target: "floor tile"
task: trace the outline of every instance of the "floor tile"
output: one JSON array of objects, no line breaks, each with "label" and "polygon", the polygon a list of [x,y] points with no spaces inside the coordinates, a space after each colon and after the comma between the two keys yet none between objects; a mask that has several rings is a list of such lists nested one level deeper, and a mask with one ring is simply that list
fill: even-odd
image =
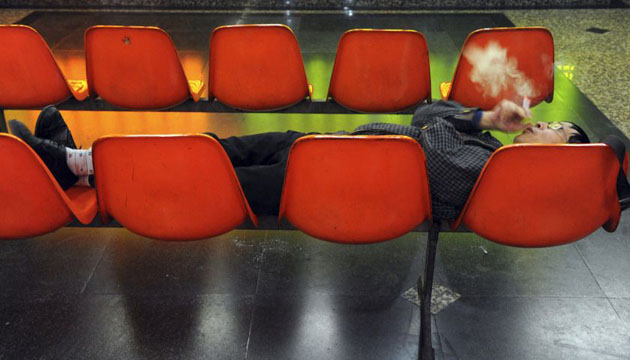
[{"label": "floor tile", "polygon": [[79,300],[72,296],[57,295],[52,296],[33,298],[24,297],[16,299],[1,299],[0,304],[0,359],[53,359],[64,351],[62,343],[67,337],[69,330],[80,321],[77,317],[76,308]]},{"label": "floor tile", "polygon": [[624,326],[607,299],[577,298],[554,298],[532,297],[515,298],[505,297],[464,297],[436,316],[445,359],[585,359],[627,359],[630,352],[629,331]]},{"label": "floor tile", "polygon": [[601,229],[587,238],[577,243],[578,248],[585,260],[602,290],[609,297],[621,297],[630,298],[630,213],[626,211],[623,215],[622,222],[616,232],[612,233],[608,233]]},{"label": "floor tile", "polygon": [[27,239],[0,241],[0,283],[2,287],[0,298],[20,296],[44,296],[53,294],[78,295],[83,291],[91,277],[113,233],[112,229],[102,228],[89,230],[78,228],[63,228],[55,232],[43,236]]}]

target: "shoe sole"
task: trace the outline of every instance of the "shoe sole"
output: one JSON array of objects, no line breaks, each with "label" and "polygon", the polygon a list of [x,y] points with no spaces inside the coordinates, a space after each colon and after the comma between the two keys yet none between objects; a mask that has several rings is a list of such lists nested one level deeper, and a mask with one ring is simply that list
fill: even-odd
[{"label": "shoe sole", "polygon": [[[40,113],[36,122],[34,132],[34,136],[41,138],[48,138],[47,136],[43,136],[42,132],[43,132],[42,126],[43,122],[42,119],[49,116],[56,112],[63,122],[67,128],[65,121],[56,106],[51,104],[44,107]],[[70,135],[70,143],[63,142],[62,144],[67,147],[77,149],[76,144],[71,134]]]},{"label": "shoe sole", "polygon": [[17,137],[26,143],[25,139],[29,136],[33,136],[30,134],[30,130],[22,128],[22,127],[19,122],[20,121],[15,120],[9,120],[8,122],[8,126],[11,132],[11,134]]}]

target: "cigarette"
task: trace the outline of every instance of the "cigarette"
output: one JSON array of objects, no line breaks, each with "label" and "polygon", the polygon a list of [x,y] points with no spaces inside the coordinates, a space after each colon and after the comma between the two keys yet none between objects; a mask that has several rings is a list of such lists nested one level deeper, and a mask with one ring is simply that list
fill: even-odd
[{"label": "cigarette", "polygon": [[530,116],[531,118],[531,114],[530,107],[531,101],[528,97],[524,97],[523,100],[522,106],[529,118]]}]

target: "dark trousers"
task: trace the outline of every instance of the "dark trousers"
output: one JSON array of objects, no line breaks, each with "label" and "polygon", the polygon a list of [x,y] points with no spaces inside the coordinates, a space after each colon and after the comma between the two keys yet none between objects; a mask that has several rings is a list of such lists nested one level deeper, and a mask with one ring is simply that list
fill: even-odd
[{"label": "dark trousers", "polygon": [[308,134],[292,131],[285,132],[273,132],[220,139],[215,134],[206,133],[219,141],[230,159],[245,195],[254,213],[258,215],[277,215],[279,211],[281,194],[289,151],[294,141]]}]

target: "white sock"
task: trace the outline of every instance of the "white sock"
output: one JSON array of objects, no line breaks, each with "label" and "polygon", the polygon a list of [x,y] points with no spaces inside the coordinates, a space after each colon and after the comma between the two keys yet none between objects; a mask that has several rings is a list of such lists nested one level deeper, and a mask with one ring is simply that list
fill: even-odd
[{"label": "white sock", "polygon": [[86,150],[72,149],[66,147],[66,156],[67,164],[70,169],[75,176],[81,177],[85,176],[87,178],[88,175],[93,175],[94,172],[93,167],[92,156],[92,152],[91,148]]}]

